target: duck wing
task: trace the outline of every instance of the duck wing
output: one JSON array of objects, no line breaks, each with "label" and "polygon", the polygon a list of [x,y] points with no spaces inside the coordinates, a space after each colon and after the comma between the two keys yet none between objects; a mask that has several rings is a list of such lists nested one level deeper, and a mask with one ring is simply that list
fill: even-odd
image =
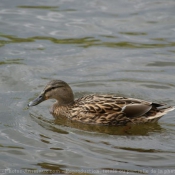
[{"label": "duck wing", "polygon": [[132,118],[141,116],[145,114],[149,111],[151,110],[152,106],[152,104],[145,104],[139,103],[141,104],[131,104],[125,105],[122,109],[122,113],[123,111],[126,115],[128,117]]},{"label": "duck wing", "polygon": [[154,118],[155,115],[155,118],[158,112],[161,117],[161,113],[159,111],[159,106],[160,108],[165,105],[163,104],[159,104],[146,101],[138,99],[122,97],[118,97],[114,95],[89,95],[81,98],[75,101],[75,104],[72,110],[72,120],[78,120],[82,122],[104,124],[112,124],[110,123],[120,124],[137,121],[137,120],[146,122],[149,117]]}]

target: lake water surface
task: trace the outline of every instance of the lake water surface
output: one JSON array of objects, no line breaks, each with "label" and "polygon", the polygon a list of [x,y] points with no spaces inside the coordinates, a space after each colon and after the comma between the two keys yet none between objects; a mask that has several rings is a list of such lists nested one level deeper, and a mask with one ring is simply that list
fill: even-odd
[{"label": "lake water surface", "polygon": [[69,83],[73,90],[76,98],[86,94],[97,93],[104,93],[121,95],[175,105],[175,1],[153,0],[134,0],[112,0],[108,1],[102,0],[25,0],[0,0],[0,7],[0,168],[1,174],[71,174],[75,175],[108,174],[175,174],[175,111],[169,113],[156,124],[150,124],[127,127],[99,127],[68,123],[54,120],[49,113],[49,108],[53,101],[47,101],[35,107],[28,109],[27,105],[30,100],[34,99],[51,79],[60,79]]}]

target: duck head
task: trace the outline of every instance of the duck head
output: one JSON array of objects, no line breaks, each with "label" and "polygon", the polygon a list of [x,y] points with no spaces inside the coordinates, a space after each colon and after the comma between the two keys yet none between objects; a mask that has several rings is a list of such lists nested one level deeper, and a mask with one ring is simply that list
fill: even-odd
[{"label": "duck head", "polygon": [[55,99],[57,100],[57,104],[61,106],[62,105],[66,105],[70,104],[74,102],[74,96],[72,90],[69,85],[65,82],[61,80],[51,80],[45,87],[44,89],[37,98],[32,101],[27,105],[30,106],[28,107],[37,105],[42,102],[49,99]]}]

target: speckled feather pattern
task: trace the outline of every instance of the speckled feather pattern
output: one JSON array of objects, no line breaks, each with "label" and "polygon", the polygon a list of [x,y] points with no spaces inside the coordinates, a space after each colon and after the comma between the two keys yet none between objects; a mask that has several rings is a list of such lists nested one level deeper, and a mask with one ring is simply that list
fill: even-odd
[{"label": "speckled feather pattern", "polygon": [[[154,122],[158,120],[161,116],[161,113],[164,111],[159,110],[153,105],[150,111],[145,114],[144,116],[135,117],[133,118],[125,116],[127,115],[123,112],[122,111],[122,107],[129,104],[151,104],[153,103],[137,99],[121,97],[118,97],[114,95],[88,95],[83,97],[76,100],[74,104],[66,106],[56,106],[56,104],[53,108],[53,116],[58,117],[62,116],[65,117],[69,118],[70,120],[77,121],[90,124],[114,125],[125,125],[128,123],[137,123]],[[157,117],[157,113],[160,113],[159,117]],[[149,119],[150,115],[153,118]]]}]

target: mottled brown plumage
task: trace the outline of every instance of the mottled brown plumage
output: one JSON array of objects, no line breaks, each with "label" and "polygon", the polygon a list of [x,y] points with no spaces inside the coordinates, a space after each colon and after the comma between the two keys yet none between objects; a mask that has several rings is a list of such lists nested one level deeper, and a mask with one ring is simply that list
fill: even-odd
[{"label": "mottled brown plumage", "polygon": [[51,80],[46,86],[43,91],[36,99],[29,103],[29,106],[34,106],[40,103],[45,100],[50,99],[55,99],[57,100],[52,107],[50,111],[55,118],[62,117],[66,117],[71,120],[91,124],[114,125],[125,125],[129,123],[134,123],[132,124],[140,123],[155,122],[159,120],[163,115],[170,111],[174,109],[173,107],[165,107],[164,104],[159,104],[137,99],[121,97],[118,97],[114,95],[90,95],[84,96],[76,100],[74,100],[73,92],[68,84],[63,81],[59,80]]}]

